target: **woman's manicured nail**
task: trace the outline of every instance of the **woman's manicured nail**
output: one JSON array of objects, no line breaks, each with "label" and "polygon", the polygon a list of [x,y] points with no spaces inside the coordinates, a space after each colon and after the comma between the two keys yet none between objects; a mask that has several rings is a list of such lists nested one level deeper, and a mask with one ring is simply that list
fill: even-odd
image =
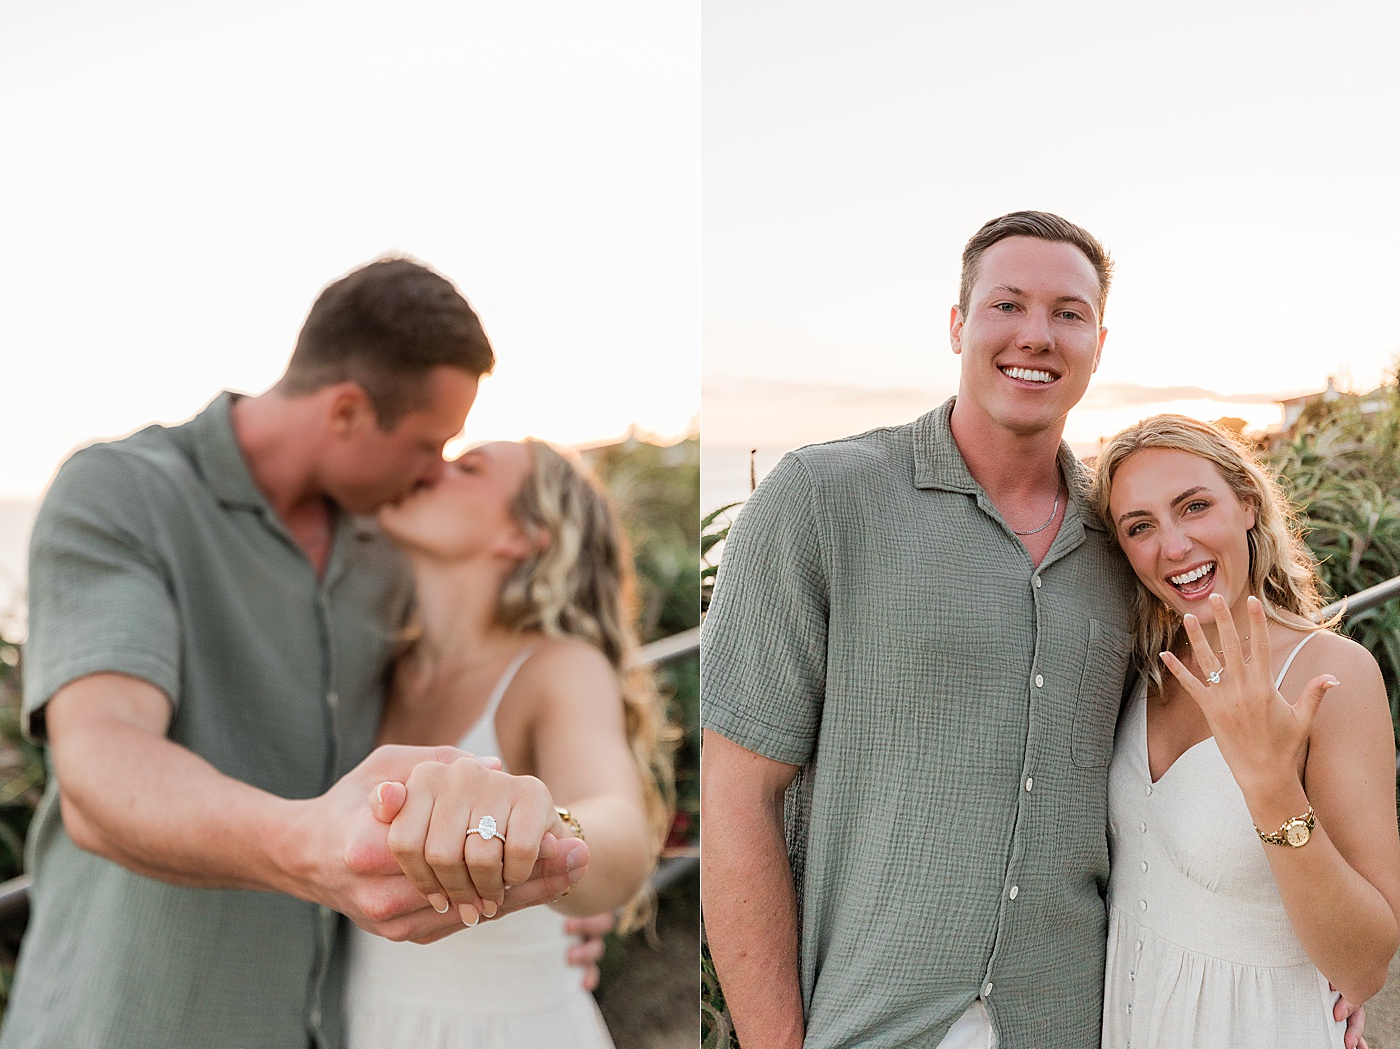
[{"label": "woman's manicured nail", "polygon": [[464,924],[468,927],[473,927],[480,922],[480,915],[476,908],[468,904],[464,904],[459,907],[459,913]]},{"label": "woman's manicured nail", "polygon": [[447,898],[441,894],[436,893],[428,895],[428,901],[437,913],[442,914],[447,913],[450,905]]}]

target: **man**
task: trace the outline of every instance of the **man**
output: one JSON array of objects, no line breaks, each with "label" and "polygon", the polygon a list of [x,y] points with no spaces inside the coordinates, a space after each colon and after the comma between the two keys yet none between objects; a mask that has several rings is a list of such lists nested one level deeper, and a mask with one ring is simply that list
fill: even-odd
[{"label": "man", "polygon": [[[410,598],[406,568],[364,513],[438,477],[444,443],[459,432],[494,354],[475,313],[448,280],[407,259],[373,262],[328,286],[312,307],[283,378],[257,398],[224,393],[191,422],[80,450],[60,470],[39,514],[32,539],[24,711],[29,733],[50,743],[52,776],[30,838],[31,917],[1,1045],[9,1047],[334,1047],[342,1044],[338,913],[391,938],[429,940],[479,920],[473,898],[457,893],[443,915],[414,890],[387,852],[386,828],[369,816],[370,793],[380,782],[404,780],[418,761],[459,759],[453,748],[383,748],[371,754],[392,655]],[[556,897],[586,870],[586,847],[561,842],[529,883],[513,889],[509,909]]]}]

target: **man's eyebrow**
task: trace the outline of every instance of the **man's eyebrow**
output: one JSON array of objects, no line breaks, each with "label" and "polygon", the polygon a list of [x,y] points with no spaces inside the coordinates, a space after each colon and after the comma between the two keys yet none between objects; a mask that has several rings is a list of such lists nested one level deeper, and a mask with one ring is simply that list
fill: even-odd
[{"label": "man's eyebrow", "polygon": [[[1003,284],[990,289],[992,293],[1003,293],[1023,297],[1027,294],[1024,290],[1014,286]],[[1082,296],[1070,294],[1072,295],[1063,295],[1054,300],[1058,303],[1069,302],[1074,302],[1090,306],[1094,305]]]},{"label": "man's eyebrow", "polygon": [[[1202,492],[1208,491],[1207,486],[1196,486],[1181,493],[1171,501],[1169,505],[1174,508],[1181,503]],[[1151,516],[1149,511],[1143,510],[1134,510],[1123,513],[1118,519],[1119,524],[1134,518]]]}]

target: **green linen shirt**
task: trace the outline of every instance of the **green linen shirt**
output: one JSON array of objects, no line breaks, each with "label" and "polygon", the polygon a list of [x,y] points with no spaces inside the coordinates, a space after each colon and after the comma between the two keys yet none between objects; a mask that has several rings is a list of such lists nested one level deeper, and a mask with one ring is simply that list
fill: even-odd
[{"label": "green linen shirt", "polygon": [[1065,446],[1059,464],[1073,494],[1053,545],[1039,568],[968,471],[949,430],[950,402],[910,424],[798,450],[785,457],[747,502],[729,536],[702,640],[702,714],[704,726],[761,755],[802,767],[786,798],[786,830],[799,907],[799,966],[809,1049],[934,1046],[976,997],[984,998],[1002,1047],[1098,1049],[1105,947],[1106,775],[1130,654],[1126,627],[1134,582],[1127,564],[1079,494],[1085,471]]},{"label": "green linen shirt", "polygon": [[[30,634],[26,649],[24,713],[32,736],[44,737],[44,705],[65,684],[98,671],[128,674],[157,686],[172,704],[169,737],[232,777],[286,798],[318,796],[369,753],[377,730],[394,641],[404,619],[412,585],[404,561],[368,519],[338,517],[329,563],[322,579],[254,484],[234,436],[229,412],[234,395],[225,392],[194,420],[176,427],[151,426],[125,439],[80,450],[63,465],[44,500],[31,539]],[[280,1049],[343,1045],[341,917],[326,908],[278,893],[177,887],[139,875],[76,847],[61,824],[56,782],[51,778],[28,841],[28,866],[35,876],[29,923],[0,1046],[78,1049]]]}]

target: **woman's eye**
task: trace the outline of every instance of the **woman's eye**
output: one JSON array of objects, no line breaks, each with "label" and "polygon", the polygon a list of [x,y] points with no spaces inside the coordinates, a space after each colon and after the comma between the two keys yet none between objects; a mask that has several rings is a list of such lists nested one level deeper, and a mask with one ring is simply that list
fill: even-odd
[{"label": "woman's eye", "polygon": [[1148,527],[1145,522],[1138,522],[1131,525],[1126,529],[1125,534],[1130,537],[1136,536],[1139,532]]},{"label": "woman's eye", "polygon": [[1210,505],[1206,502],[1201,500],[1196,500],[1187,504],[1185,510],[1189,513],[1195,512],[1206,509]]}]

